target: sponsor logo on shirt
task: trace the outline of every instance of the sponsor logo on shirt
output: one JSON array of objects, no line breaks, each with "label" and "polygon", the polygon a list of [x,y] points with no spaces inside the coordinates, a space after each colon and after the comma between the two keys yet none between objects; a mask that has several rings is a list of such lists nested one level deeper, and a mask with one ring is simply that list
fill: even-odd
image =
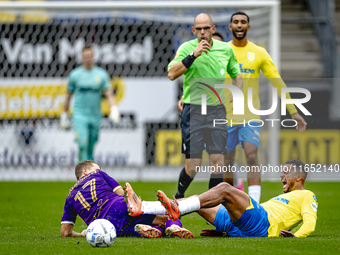
[{"label": "sponsor logo on shirt", "polygon": [[283,203],[287,205],[290,203],[290,200],[280,197],[276,197],[272,199],[278,202]]},{"label": "sponsor logo on shirt", "polygon": [[317,204],[314,202],[312,202],[311,207],[316,213],[317,211]]},{"label": "sponsor logo on shirt", "polygon": [[79,92],[85,93],[89,92],[96,93],[100,92],[100,89],[93,88],[89,87],[81,87],[80,89],[79,87]]},{"label": "sponsor logo on shirt", "polygon": [[95,79],[95,83],[99,83],[100,81],[101,80],[99,76],[96,76]]},{"label": "sponsor logo on shirt", "polygon": [[243,64],[239,63],[240,68],[240,72],[243,73],[250,74],[248,73],[253,74],[255,73],[255,69],[243,68]]}]

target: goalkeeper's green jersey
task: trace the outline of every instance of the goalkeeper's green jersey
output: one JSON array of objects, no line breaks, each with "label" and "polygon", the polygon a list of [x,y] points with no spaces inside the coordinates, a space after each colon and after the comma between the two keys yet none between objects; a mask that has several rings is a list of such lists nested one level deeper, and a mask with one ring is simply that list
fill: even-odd
[{"label": "goalkeeper's green jersey", "polygon": [[[184,74],[183,93],[184,96],[183,103],[188,104],[201,105],[201,95],[206,93],[207,103],[210,106],[221,105],[226,102],[226,100],[223,88],[216,88],[214,84],[223,84],[227,73],[233,78],[240,74],[239,65],[235,57],[233,49],[227,43],[212,39],[212,44],[211,49],[208,53],[204,52],[200,56],[195,59],[193,63]],[[197,38],[182,44],[179,48],[173,60],[168,64],[168,70],[173,65],[181,61],[194,51],[199,42]]]},{"label": "goalkeeper's green jersey", "polygon": [[84,121],[84,120],[96,122],[100,121],[102,117],[101,108],[101,103],[103,92],[110,88],[110,80],[109,76],[105,70],[101,68],[96,66],[89,70],[88,70],[81,66],[73,70],[70,74],[68,78],[68,82],[67,91],[73,93],[74,97],[74,101],[73,112],[72,116],[75,121],[79,120]]}]

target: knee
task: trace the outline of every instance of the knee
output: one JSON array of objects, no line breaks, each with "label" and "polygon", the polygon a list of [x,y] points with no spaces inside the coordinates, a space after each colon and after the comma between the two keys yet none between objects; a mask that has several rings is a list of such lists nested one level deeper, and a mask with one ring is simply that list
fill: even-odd
[{"label": "knee", "polygon": [[226,182],[223,182],[219,184],[214,188],[218,189],[219,194],[221,198],[221,203],[223,203],[230,200],[230,197],[232,193],[233,186]]},{"label": "knee", "polygon": [[252,152],[246,155],[246,160],[249,166],[250,165],[256,165],[257,163],[257,154],[256,152]]},{"label": "knee", "polygon": [[230,184],[226,182],[221,182],[223,183],[219,183],[216,187],[215,185],[215,189],[218,189],[219,190],[221,194],[228,193],[229,193],[231,188],[232,188],[232,184],[231,186]]},{"label": "knee", "polygon": [[220,166],[224,165],[224,156],[221,154],[212,154],[214,155],[210,155],[209,158],[210,165],[220,165]]}]

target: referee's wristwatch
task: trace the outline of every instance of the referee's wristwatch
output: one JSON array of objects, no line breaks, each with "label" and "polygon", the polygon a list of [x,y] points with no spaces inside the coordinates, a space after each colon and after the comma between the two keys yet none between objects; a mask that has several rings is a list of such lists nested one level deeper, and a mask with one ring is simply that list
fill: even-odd
[{"label": "referee's wristwatch", "polygon": [[183,65],[188,69],[192,64],[196,58],[194,55],[194,52],[191,52],[187,57],[182,60]]},{"label": "referee's wristwatch", "polygon": [[191,58],[196,59],[196,57],[194,55],[194,51],[192,51],[189,55]]}]

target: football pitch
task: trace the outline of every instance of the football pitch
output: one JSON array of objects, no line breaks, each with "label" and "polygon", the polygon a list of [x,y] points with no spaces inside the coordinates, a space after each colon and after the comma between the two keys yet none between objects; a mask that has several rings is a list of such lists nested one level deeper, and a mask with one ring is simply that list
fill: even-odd
[{"label": "football pitch", "polygon": [[[340,254],[340,183],[309,183],[307,179],[306,188],[314,192],[319,202],[318,218],[315,232],[308,238],[217,238],[199,237],[200,229],[213,228],[206,224],[205,220],[196,213],[182,217],[183,226],[192,231],[195,236],[194,240],[186,240],[175,238],[147,239],[137,238],[117,238],[114,244],[108,248],[92,248],[87,242],[85,238],[60,238],[60,222],[66,197],[69,189],[75,183],[42,182],[28,183],[6,182],[0,182],[0,188],[2,195],[2,199],[0,207],[0,254],[132,254],[257,254]],[[173,195],[176,189],[176,183],[139,183],[130,183],[137,194],[144,200],[156,200],[156,190],[161,189],[168,195]],[[282,193],[282,183],[267,183],[263,182],[262,187],[262,202]],[[189,188],[186,195],[198,194],[206,190],[209,183],[193,182]],[[78,232],[86,228],[85,223],[78,217],[74,230]]]}]

